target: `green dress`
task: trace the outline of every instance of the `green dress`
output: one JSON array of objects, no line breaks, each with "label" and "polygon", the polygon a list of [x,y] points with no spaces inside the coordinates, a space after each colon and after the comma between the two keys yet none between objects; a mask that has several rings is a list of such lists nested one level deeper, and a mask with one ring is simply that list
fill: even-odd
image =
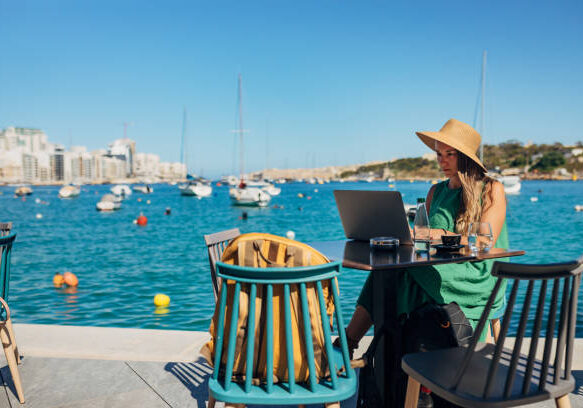
[{"label": "green dress", "polygon": [[[397,314],[408,313],[426,302],[432,302],[443,304],[457,302],[474,328],[477,323],[495,284],[496,280],[490,273],[494,260],[486,260],[478,262],[469,262],[407,268],[401,276],[399,284],[397,304]],[[448,180],[436,185],[431,204],[429,216],[431,228],[444,229],[455,233],[455,220],[459,209],[461,189],[450,189]],[[369,276],[358,299],[357,304],[362,306],[372,315],[372,284]],[[491,317],[498,317],[504,306],[505,281],[493,305]],[[505,221],[494,248],[508,248],[508,236]]]}]

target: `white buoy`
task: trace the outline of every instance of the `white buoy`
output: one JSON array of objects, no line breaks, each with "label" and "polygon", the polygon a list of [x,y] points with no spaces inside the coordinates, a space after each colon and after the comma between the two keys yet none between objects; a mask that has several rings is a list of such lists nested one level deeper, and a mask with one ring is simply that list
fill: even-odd
[{"label": "white buoy", "polygon": [[287,238],[292,240],[295,239],[295,232],[291,230],[290,230],[286,232],[286,236]]},{"label": "white buoy", "polygon": [[574,210],[575,208],[575,211],[579,212],[583,211],[583,205],[575,205]]},{"label": "white buoy", "polygon": [[35,201],[35,203],[40,204],[41,202],[40,198],[36,198]]},{"label": "white buoy", "polygon": [[316,189],[314,189],[314,192],[317,193],[319,191],[316,187]]},{"label": "white buoy", "polygon": [[536,202],[538,201],[538,197],[537,197],[534,196],[530,198],[531,203],[532,202]]},{"label": "white buoy", "polygon": [[37,219],[42,219],[43,217],[44,216],[40,213],[37,213],[36,216]]}]

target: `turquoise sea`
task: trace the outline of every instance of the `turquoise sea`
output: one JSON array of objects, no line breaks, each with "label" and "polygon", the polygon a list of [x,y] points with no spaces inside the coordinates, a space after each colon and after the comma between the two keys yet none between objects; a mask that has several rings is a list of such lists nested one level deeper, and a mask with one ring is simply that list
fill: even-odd
[{"label": "turquoise sea", "polygon": [[[57,197],[58,187],[34,187],[34,193],[25,200],[13,196],[14,187],[0,186],[0,221],[13,221],[17,238],[13,251],[9,301],[16,323],[57,324],[188,330],[207,330],[214,305],[206,250],[202,235],[235,227],[244,232],[268,232],[284,236],[291,229],[300,241],[317,241],[343,239],[343,232],[332,193],[333,189],[361,189],[382,190],[390,188],[385,182],[311,185],[296,183],[280,185],[282,193],[272,199],[270,208],[257,209],[230,206],[227,186],[214,187],[212,197],[201,199],[180,196],[177,186],[158,184],[150,196],[136,192],[123,202],[121,210],[114,213],[100,213],[95,210],[95,204],[112,186],[83,186],[81,195],[77,199],[64,200]],[[526,250],[527,254],[514,261],[527,262],[556,262],[574,259],[583,254],[583,212],[574,212],[574,205],[583,204],[583,182],[561,181],[525,181],[520,195],[508,196],[508,224],[511,247]],[[346,322],[350,316],[367,272],[346,269],[339,280]],[[402,192],[405,203],[414,203],[417,197],[424,196],[431,185],[426,182],[397,181],[394,188]],[[56,289],[52,282],[53,274],[66,271],[75,272],[80,282],[77,289]],[[158,293],[168,294],[172,304],[166,309],[155,309],[152,298]],[[579,298],[577,337],[583,337],[583,293]],[[150,220],[145,228],[132,223],[141,212]],[[166,207],[171,207],[171,215],[164,215]],[[248,217],[243,219],[242,212],[247,211]]]}]

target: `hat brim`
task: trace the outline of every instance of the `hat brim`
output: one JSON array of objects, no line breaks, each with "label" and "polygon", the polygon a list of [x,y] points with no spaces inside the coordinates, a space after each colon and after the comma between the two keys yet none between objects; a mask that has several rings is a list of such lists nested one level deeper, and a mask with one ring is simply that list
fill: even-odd
[{"label": "hat brim", "polygon": [[416,132],[416,134],[431,150],[435,151],[435,141],[439,141],[448,145],[456,149],[457,151],[461,152],[477,164],[486,172],[488,171],[476,154],[475,152],[468,151],[467,147],[459,143],[457,140],[450,137],[446,133],[425,131],[423,132]]}]

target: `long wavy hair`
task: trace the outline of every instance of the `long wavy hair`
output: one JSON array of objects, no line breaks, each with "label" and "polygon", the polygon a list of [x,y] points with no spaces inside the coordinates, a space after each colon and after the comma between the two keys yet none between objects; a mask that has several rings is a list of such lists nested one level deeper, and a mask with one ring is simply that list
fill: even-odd
[{"label": "long wavy hair", "polygon": [[456,232],[465,235],[471,222],[480,221],[483,212],[491,206],[493,201],[492,184],[495,180],[486,175],[484,170],[476,163],[464,154],[458,151],[458,175],[460,179],[462,187],[462,191],[460,201],[460,205],[456,220]]}]

